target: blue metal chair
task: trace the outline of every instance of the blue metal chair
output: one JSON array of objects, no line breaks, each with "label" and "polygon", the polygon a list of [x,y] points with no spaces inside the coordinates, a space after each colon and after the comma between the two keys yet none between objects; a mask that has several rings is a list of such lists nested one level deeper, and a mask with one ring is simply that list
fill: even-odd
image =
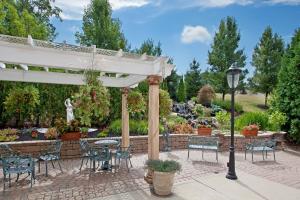
[{"label": "blue metal chair", "polygon": [[265,160],[265,155],[263,154],[266,154],[266,159],[268,151],[273,151],[274,159],[275,162],[275,153],[276,141],[274,140],[254,140],[251,142],[246,144],[245,147],[245,159],[246,161],[246,157],[247,151],[250,151],[252,155],[252,162],[254,162],[253,156],[254,152],[261,152],[262,154],[263,160]]},{"label": "blue metal chair", "polygon": [[[101,163],[101,165],[104,169],[108,169],[112,171],[112,169],[109,165],[109,162],[112,162],[112,155],[111,151],[110,151],[106,148],[99,148],[95,149],[91,148],[89,152],[89,158],[91,162],[90,163],[90,167],[94,172],[95,170],[95,162]],[[93,168],[92,167],[92,162],[93,164]],[[90,173],[91,175],[91,172],[92,170],[91,169]]]},{"label": "blue metal chair", "polygon": [[46,176],[48,176],[48,162],[50,161],[52,165],[53,169],[54,167],[55,169],[53,161],[57,161],[61,172],[63,172],[59,161],[60,161],[60,156],[61,152],[62,142],[60,140],[56,140],[49,148],[43,152],[41,154],[39,157],[39,173],[40,171],[40,162],[43,161],[45,162],[46,172]]},{"label": "blue metal chair", "polygon": [[91,151],[92,149],[89,144],[86,140],[81,140],[79,141],[81,152],[81,157],[82,155],[80,170],[81,171],[84,160],[85,158],[86,160],[86,166],[88,162],[90,159],[91,161],[91,155],[92,157]]},{"label": "blue metal chair", "polygon": [[3,184],[3,189],[5,192],[6,184],[6,177],[8,174],[9,184],[9,188],[11,185],[11,174],[16,174],[18,175],[22,173],[29,173],[31,176],[31,188],[32,186],[32,182],[34,174],[34,162],[31,156],[10,156],[8,157],[3,157],[2,159],[3,169],[4,181],[3,179],[4,186]]},{"label": "blue metal chair", "polygon": [[[123,147],[119,145],[117,150],[115,154],[115,169],[118,166],[119,166],[120,169],[120,164],[121,160],[125,160],[127,169],[129,172],[128,161],[129,161],[132,168],[133,166],[132,167],[131,156],[132,158],[131,151],[131,145],[128,146],[130,147]],[[117,165],[116,161],[118,160],[118,165]]]}]

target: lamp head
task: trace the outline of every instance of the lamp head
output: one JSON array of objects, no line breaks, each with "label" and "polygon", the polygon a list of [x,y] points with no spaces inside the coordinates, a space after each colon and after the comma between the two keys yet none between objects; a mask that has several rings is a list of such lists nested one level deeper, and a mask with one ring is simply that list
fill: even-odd
[{"label": "lamp head", "polygon": [[231,89],[235,89],[237,86],[239,81],[239,77],[242,71],[241,69],[237,67],[231,66],[226,72],[227,76],[227,80],[228,84]]}]

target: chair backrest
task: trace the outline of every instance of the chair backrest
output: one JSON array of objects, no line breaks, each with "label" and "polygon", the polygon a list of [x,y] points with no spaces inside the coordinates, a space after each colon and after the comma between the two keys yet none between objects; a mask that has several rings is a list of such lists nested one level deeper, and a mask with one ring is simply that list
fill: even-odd
[{"label": "chair backrest", "polygon": [[13,155],[14,153],[14,151],[6,144],[0,144],[0,154],[1,158],[3,156]]},{"label": "chair backrest", "polygon": [[52,144],[48,151],[50,151],[47,153],[51,154],[54,154],[58,156],[59,157],[61,152],[62,142],[59,140],[57,140],[53,143]]},{"label": "chair backrest", "polygon": [[33,170],[33,161],[32,157],[28,156],[7,156],[9,157],[4,157],[2,158],[3,170],[4,173],[10,172],[14,172],[15,173],[27,171],[28,172],[32,172]]},{"label": "chair backrest", "polygon": [[217,137],[213,137],[197,136],[189,136],[188,139],[188,145],[199,145],[214,146],[218,146],[219,142],[219,138]]},{"label": "chair backrest", "polygon": [[90,151],[91,148],[90,147],[88,142],[86,141],[88,140],[81,140],[80,138],[79,145],[80,143],[81,152],[84,153],[88,153],[86,152]]}]

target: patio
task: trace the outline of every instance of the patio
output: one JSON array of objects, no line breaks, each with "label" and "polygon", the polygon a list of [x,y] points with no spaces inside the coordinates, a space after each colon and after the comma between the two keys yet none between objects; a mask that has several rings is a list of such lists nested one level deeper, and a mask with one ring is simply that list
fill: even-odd
[{"label": "patio", "polygon": [[[145,169],[144,164],[147,159],[147,154],[134,154],[132,159],[133,167],[128,173],[124,164],[120,170],[115,174],[108,172],[97,171],[89,176],[89,169],[84,165],[83,171],[79,172],[80,163],[80,159],[68,159],[62,160],[63,173],[60,172],[58,166],[54,169],[49,165],[49,176],[45,177],[45,172],[44,165],[42,165],[41,173],[37,173],[37,179],[31,190],[29,180],[24,173],[18,182],[14,182],[16,177],[13,177],[12,186],[2,193],[3,187],[0,188],[1,192],[0,199],[91,199],[105,197],[104,199],[118,199],[122,198],[135,199],[134,196],[138,199],[145,198],[150,198],[146,194],[150,195],[149,190],[149,186],[144,180]],[[237,176],[241,175],[241,182],[249,176],[255,181],[257,178],[258,184],[263,182],[276,184],[272,182],[281,183],[276,185],[282,196],[293,198],[300,198],[300,160],[298,156],[282,151],[277,151],[277,162],[273,162],[271,158],[263,162],[260,154],[255,155],[256,161],[253,165],[250,159],[244,161],[244,155],[241,151],[236,154],[236,160]],[[182,195],[182,192],[189,192],[188,188],[197,188],[200,180],[202,187],[207,183],[209,187],[209,180],[214,180],[216,176],[218,181],[229,181],[224,177],[227,170],[226,164],[228,160],[228,152],[220,153],[219,159],[219,163],[215,163],[215,154],[209,152],[205,153],[204,160],[201,159],[201,153],[197,152],[191,152],[190,159],[187,160],[187,150],[179,150],[166,153],[160,153],[160,159],[173,159],[179,161],[182,165],[182,173],[175,175],[175,184],[173,197],[179,199],[186,199],[176,195]],[[197,193],[201,198],[201,195],[209,194],[226,197],[226,195],[220,191],[223,187],[217,187],[215,191],[208,193]],[[271,193],[274,189],[266,185],[265,189],[267,193]],[[250,192],[253,185],[248,185],[249,188],[244,190]],[[290,197],[288,191],[295,191],[294,195]],[[0,181],[3,181],[2,172]],[[236,188],[232,184],[232,188]],[[140,196],[142,194],[147,196]]]}]

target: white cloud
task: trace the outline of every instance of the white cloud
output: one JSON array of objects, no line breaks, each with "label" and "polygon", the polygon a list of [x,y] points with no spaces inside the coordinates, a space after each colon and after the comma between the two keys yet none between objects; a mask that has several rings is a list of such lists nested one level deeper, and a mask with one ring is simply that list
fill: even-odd
[{"label": "white cloud", "polygon": [[300,0],[265,0],[266,3],[273,4],[280,4],[295,5],[300,5]]},{"label": "white cloud", "polygon": [[183,30],[181,34],[181,41],[186,44],[188,44],[196,42],[206,43],[210,41],[211,39],[211,35],[205,27],[199,25],[197,26],[184,26]]},{"label": "white cloud", "polygon": [[[56,0],[54,4],[63,10],[62,17],[63,19],[76,20],[81,20],[82,18],[83,13],[84,9],[90,2],[90,0]],[[150,3],[150,0],[109,0],[113,10],[117,10],[125,8],[141,7],[146,5]]]}]

